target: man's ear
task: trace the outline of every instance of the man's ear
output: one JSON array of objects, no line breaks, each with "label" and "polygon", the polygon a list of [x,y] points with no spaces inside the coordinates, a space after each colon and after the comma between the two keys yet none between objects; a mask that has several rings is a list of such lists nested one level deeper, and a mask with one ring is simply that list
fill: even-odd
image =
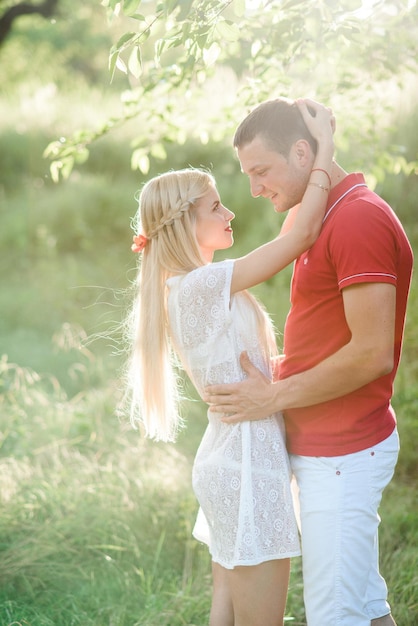
[{"label": "man's ear", "polygon": [[296,161],[301,167],[306,167],[307,165],[311,165],[312,159],[312,149],[308,141],[301,139],[293,144],[291,150]]}]

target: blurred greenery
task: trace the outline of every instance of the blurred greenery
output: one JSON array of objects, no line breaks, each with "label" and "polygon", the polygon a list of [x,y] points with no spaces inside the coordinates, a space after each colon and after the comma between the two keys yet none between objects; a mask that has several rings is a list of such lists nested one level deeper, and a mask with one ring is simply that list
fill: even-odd
[{"label": "blurred greenery", "polygon": [[[117,73],[111,85],[107,67],[109,47],[124,31],[127,22],[107,24],[100,4],[61,0],[59,14],[49,22],[35,17],[20,21],[0,51],[2,66],[0,110],[0,245],[2,250],[0,316],[0,625],[43,626],[177,626],[206,624],[210,603],[210,563],[206,549],[190,538],[196,510],[190,477],[191,464],[206,423],[205,411],[186,382],[190,398],[184,405],[187,426],[176,445],[147,442],[114,412],[121,395],[120,367],[124,356],[120,325],[128,305],[136,260],[130,252],[131,236],[130,221],[136,210],[135,194],[146,178],[142,172],[131,169],[132,143],[141,122],[135,118],[92,143],[89,160],[77,166],[66,180],[54,185],[44,151],[48,144],[81,128],[104,124],[119,105],[120,91],[128,87],[128,77]],[[370,184],[389,201],[402,220],[417,254],[418,228],[416,217],[417,173],[407,165],[417,160],[416,78],[399,84],[394,76],[362,126],[358,115],[348,115],[356,101],[344,100],[344,90],[333,95],[338,123],[336,142],[339,159],[348,170],[363,168]],[[398,624],[412,626],[418,622],[416,477],[418,469],[416,452],[418,395],[418,286],[413,279],[402,362],[396,383],[394,403],[398,416],[402,447],[396,475],[383,500],[381,539],[382,565]],[[280,219],[265,200],[252,198],[228,138],[215,129],[204,138],[188,132],[179,145],[176,141],[165,142],[166,160],[158,149],[150,157],[149,175],[189,165],[212,168],[223,200],[236,214],[234,255],[241,255],[280,229]],[[255,290],[273,315],[279,335],[288,309],[289,268]],[[287,612],[295,626],[304,625],[300,560],[294,559]],[[224,96],[224,75],[209,84],[211,102]],[[193,121],[198,127],[209,104],[197,101]],[[302,86],[288,74],[288,90]],[[318,94],[325,93],[329,82],[318,83]],[[216,121],[232,128],[237,119]],[[177,109],[167,100],[167,108],[174,117]]]},{"label": "blurred greenery", "polygon": [[[231,136],[237,120],[259,101],[279,95],[292,97],[300,93],[326,102],[336,110],[338,119],[347,118],[340,135],[345,142],[361,147],[362,155],[354,161],[372,164],[377,177],[401,167],[406,170],[416,167],[416,162],[410,163],[388,152],[384,143],[380,148],[382,160],[373,157],[373,146],[378,142],[392,110],[394,89],[404,93],[410,79],[416,77],[418,28],[416,2],[405,0],[351,0],[340,2],[301,0],[286,2],[278,0],[168,0],[164,2],[136,0],[102,0],[114,37],[109,57],[111,79],[125,78],[127,85],[121,90],[119,111],[104,122],[80,128],[72,135],[67,131],[59,141],[51,142],[45,152],[52,161],[51,170],[54,180],[68,176],[74,166],[88,158],[90,144],[128,119],[136,119],[137,125],[131,141],[133,168],[148,174],[150,157],[164,157],[168,144],[182,145],[187,137],[193,137],[205,144],[210,137],[224,140]],[[361,125],[362,131],[361,141],[353,141],[352,134]]]}]

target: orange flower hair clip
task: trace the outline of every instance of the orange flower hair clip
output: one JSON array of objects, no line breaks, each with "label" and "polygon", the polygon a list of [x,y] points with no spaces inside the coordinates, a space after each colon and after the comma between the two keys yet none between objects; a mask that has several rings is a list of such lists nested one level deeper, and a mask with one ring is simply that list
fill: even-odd
[{"label": "orange flower hair clip", "polygon": [[133,243],[131,247],[131,250],[135,253],[141,253],[145,247],[148,241],[147,237],[142,234],[140,234],[133,237]]}]

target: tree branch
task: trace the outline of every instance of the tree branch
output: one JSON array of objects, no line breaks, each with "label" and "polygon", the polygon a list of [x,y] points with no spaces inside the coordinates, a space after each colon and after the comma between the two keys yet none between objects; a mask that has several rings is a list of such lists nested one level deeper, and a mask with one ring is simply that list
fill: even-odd
[{"label": "tree branch", "polygon": [[12,29],[13,23],[16,19],[25,15],[38,14],[46,18],[50,17],[54,12],[59,1],[60,0],[44,0],[41,4],[33,5],[27,2],[22,2],[6,10],[0,18],[0,47],[4,42],[4,41]]}]

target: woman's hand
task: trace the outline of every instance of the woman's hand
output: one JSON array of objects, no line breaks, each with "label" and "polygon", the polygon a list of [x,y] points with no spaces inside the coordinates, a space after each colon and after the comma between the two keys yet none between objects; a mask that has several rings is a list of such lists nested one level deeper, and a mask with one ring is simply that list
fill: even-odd
[{"label": "woman's hand", "polygon": [[336,121],[331,108],[325,106],[311,99],[305,98],[303,99],[297,99],[296,103],[300,111],[306,125],[308,129],[314,138],[319,141],[327,139],[331,140],[336,128]]}]

